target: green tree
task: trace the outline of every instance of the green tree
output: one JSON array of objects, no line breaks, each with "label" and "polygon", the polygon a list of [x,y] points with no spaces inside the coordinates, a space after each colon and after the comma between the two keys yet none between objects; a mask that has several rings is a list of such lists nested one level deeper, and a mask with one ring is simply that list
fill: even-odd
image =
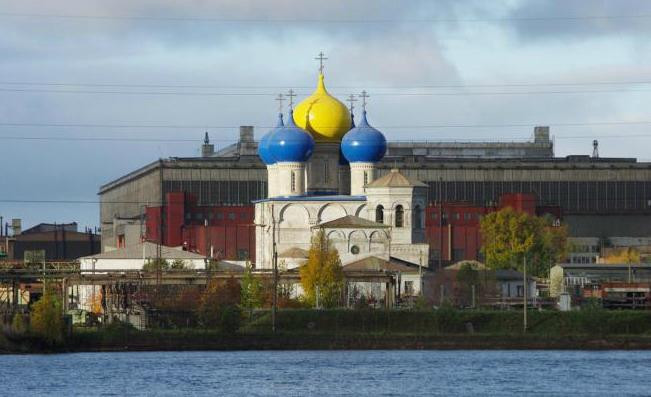
[{"label": "green tree", "polygon": [[30,319],[30,323],[31,331],[48,343],[54,345],[62,342],[64,337],[62,309],[62,305],[60,301],[52,290],[52,288],[47,288],[45,294],[37,302],[32,305]]},{"label": "green tree", "polygon": [[326,308],[336,307],[340,302],[342,292],[344,284],[344,275],[338,251],[333,247],[325,234],[325,230],[320,230],[312,239],[307,262],[299,268],[301,280],[301,284],[305,293],[305,299],[309,305],[313,305],[316,303],[318,294],[319,305]]},{"label": "green tree", "polygon": [[566,254],[567,238],[567,229],[563,226],[555,226],[552,218],[532,216],[509,207],[489,214],[481,219],[482,249],[488,267],[492,269],[515,269],[522,270],[523,260],[526,256],[527,262],[527,269],[532,275],[541,276],[546,276],[552,263],[563,259]]},{"label": "green tree", "polygon": [[251,318],[252,310],[261,306],[263,302],[262,287],[261,281],[253,275],[251,263],[247,260],[245,272],[241,281],[241,306],[249,311],[249,316]]}]

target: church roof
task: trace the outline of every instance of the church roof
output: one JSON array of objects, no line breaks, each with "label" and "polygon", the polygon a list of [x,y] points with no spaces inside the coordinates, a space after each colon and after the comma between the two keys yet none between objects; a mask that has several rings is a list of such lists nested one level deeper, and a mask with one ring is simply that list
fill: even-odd
[{"label": "church roof", "polygon": [[344,271],[387,271],[408,273],[410,272],[418,272],[418,266],[405,261],[399,260],[392,258],[388,261],[375,256],[370,256],[350,263],[342,267]]},{"label": "church roof", "polygon": [[314,226],[314,228],[387,228],[391,226],[380,223],[372,221],[359,217],[351,215],[348,215],[343,217],[330,221],[325,222],[318,225]]},{"label": "church roof", "polygon": [[427,185],[419,181],[410,179],[404,175],[397,169],[392,169],[389,173],[375,180],[367,185],[365,186],[370,188],[381,187],[427,187]]},{"label": "church roof", "polygon": [[298,258],[303,259],[308,258],[308,251],[297,247],[293,247],[284,251],[278,255],[279,257],[288,258]]}]

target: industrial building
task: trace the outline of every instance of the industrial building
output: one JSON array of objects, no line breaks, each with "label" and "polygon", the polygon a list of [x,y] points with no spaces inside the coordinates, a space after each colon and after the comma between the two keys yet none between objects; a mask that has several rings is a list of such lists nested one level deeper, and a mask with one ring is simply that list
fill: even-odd
[{"label": "industrial building", "polygon": [[[638,162],[635,158],[600,158],[596,146],[593,155],[554,156],[554,146],[548,127],[535,127],[532,139],[526,142],[387,142],[385,156],[373,164],[372,179],[380,179],[395,168],[408,179],[424,183],[424,194],[429,264],[442,266],[461,259],[478,259],[478,216],[499,206],[506,196],[525,198],[528,206],[536,213],[550,213],[567,226],[570,237],[606,241],[611,238],[635,238],[651,236],[651,163]],[[145,239],[225,259],[255,259],[253,202],[288,193],[277,191],[280,180],[269,182],[267,167],[258,156],[259,142],[255,141],[253,126],[241,126],[239,141],[216,152],[206,133],[201,157],[176,157],[160,159],[100,187],[100,215],[103,251],[127,246]],[[313,134],[319,143],[299,171],[304,176],[295,181],[307,196],[352,195],[350,178],[357,174],[339,152],[339,143]],[[342,128],[351,128],[351,113],[342,112],[343,121]]]}]

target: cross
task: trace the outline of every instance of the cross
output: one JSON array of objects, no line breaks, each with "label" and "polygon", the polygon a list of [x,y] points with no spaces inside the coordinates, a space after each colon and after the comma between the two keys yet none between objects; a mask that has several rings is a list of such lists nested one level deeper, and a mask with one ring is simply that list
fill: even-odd
[{"label": "cross", "polygon": [[290,89],[286,95],[288,98],[289,96],[289,108],[292,109],[293,107],[293,97],[295,97],[297,96],[293,90],[294,89]]},{"label": "cross", "polygon": [[355,99],[355,95],[354,94],[350,94],[347,100],[348,103],[349,101],[349,109],[351,113],[353,113],[354,107],[354,102],[358,101]]},{"label": "cross", "polygon": [[278,107],[279,109],[279,113],[282,113],[283,111],[283,104],[284,98],[283,94],[278,94],[278,96],[274,99],[279,103]]},{"label": "cross", "polygon": [[320,64],[319,70],[321,74],[323,73],[324,63],[323,61],[329,59],[326,57],[322,51],[317,55],[319,56],[313,59],[318,60],[319,60]]},{"label": "cross", "polygon": [[366,103],[367,105],[366,99],[370,97],[369,96],[368,94],[364,89],[359,96],[362,98],[362,106],[364,111],[366,111]]}]

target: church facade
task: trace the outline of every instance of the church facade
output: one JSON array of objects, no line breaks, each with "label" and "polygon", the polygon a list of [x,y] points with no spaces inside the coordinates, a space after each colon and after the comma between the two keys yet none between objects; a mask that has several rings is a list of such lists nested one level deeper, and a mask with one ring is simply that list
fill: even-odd
[{"label": "church facade", "polygon": [[338,250],[344,269],[349,264],[389,262],[395,260],[414,266],[427,266],[429,259],[429,245],[425,243],[425,211],[427,204],[427,185],[406,176],[397,169],[393,169],[382,177],[376,178],[376,166],[386,153],[387,145],[384,135],[368,123],[366,109],[366,93],[362,94],[363,110],[360,122],[355,126],[352,107],[348,108],[326,90],[323,73],[320,73],[316,91],[293,109],[291,104],[287,121],[279,114],[277,126],[261,138],[258,154],[267,167],[268,197],[254,202],[254,222],[256,229],[256,265],[260,270],[273,268],[275,255],[287,268],[297,267],[305,260],[313,236],[320,231],[324,232],[333,246]]}]

